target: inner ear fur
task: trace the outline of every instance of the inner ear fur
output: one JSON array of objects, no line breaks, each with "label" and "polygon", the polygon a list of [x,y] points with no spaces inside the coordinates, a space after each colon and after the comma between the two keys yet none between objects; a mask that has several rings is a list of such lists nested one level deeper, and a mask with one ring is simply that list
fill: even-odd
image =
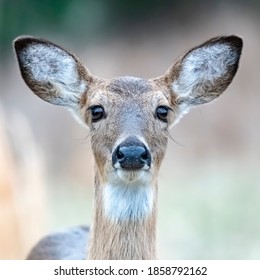
[{"label": "inner ear fur", "polygon": [[34,93],[45,101],[58,105],[73,107],[77,105],[81,96],[87,89],[89,85],[93,80],[93,77],[76,56],[59,46],[49,41],[28,36],[20,36],[14,42],[14,48],[16,53],[21,74],[25,82]]},{"label": "inner ear fur", "polygon": [[159,77],[160,82],[167,86],[174,96],[179,104],[184,104],[188,106],[203,104],[211,101],[218,97],[228,86],[232,81],[237,71],[243,44],[242,39],[233,35],[229,36],[216,37],[209,40],[198,46],[193,48],[180,57],[166,73],[164,76]]}]

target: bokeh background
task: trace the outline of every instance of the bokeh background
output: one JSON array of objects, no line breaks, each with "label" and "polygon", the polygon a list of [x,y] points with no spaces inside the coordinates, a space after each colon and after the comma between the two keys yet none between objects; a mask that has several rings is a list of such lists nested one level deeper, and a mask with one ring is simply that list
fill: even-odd
[{"label": "bokeh background", "polygon": [[43,102],[31,93],[22,80],[12,50],[12,39],[23,34],[46,38],[76,53],[94,74],[106,78],[125,75],[148,77],[160,76],[182,52],[214,36],[236,34],[244,38],[244,48],[239,70],[232,84],[216,102],[193,109],[170,133],[175,141],[170,141],[167,154],[161,169],[159,190],[158,255],[160,259],[260,259],[260,78],[259,73],[260,57],[259,53],[260,39],[260,0],[254,0],[198,0],[148,0],[96,0],[38,0],[0,0],[0,259],[23,259],[33,244],[46,234],[79,224],[90,224],[92,215],[93,183],[93,160],[87,131],[78,125],[66,110]]}]

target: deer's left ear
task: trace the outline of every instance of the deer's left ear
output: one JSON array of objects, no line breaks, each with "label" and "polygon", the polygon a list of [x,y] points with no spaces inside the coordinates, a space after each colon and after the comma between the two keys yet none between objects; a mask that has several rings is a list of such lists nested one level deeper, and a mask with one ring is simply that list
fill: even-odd
[{"label": "deer's left ear", "polygon": [[162,78],[165,85],[165,82],[172,92],[178,104],[186,110],[191,106],[207,103],[218,97],[228,86],[231,82],[237,71],[243,43],[241,37],[233,36],[232,36],[214,38],[190,50],[173,65]]}]

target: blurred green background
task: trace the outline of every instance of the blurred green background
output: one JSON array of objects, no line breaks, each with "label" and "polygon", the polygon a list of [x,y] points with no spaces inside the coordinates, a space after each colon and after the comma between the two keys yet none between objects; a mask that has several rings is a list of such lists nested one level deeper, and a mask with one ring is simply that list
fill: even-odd
[{"label": "blurred green background", "polygon": [[32,94],[23,82],[13,55],[12,40],[18,35],[31,35],[48,39],[77,54],[93,74],[106,78],[125,75],[153,77],[163,74],[176,58],[186,50],[214,36],[236,34],[244,38],[244,48],[239,70],[232,84],[221,98],[212,104],[194,109],[171,131],[172,137],[180,144],[170,141],[167,154],[161,169],[159,185],[158,252],[159,259],[260,259],[260,223],[259,219],[260,205],[260,97],[259,90],[260,0],[221,1],[169,0],[132,1],[106,0],[40,0],[0,0],[0,259],[17,259],[24,258],[31,246],[44,234],[79,224],[91,224],[93,189],[93,160],[87,131],[78,125],[64,109],[43,102]]}]

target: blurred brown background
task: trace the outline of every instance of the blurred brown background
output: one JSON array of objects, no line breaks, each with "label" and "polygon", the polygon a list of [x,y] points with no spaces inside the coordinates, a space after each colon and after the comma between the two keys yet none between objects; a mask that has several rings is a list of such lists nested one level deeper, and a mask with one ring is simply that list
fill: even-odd
[{"label": "blurred brown background", "polygon": [[39,1],[27,0],[15,1],[1,0],[0,5],[0,259],[23,259],[31,246],[44,234],[79,224],[91,224],[93,188],[93,163],[88,134],[64,109],[45,103],[31,93],[22,80],[12,52],[11,42],[16,36],[27,34],[48,39],[74,52],[82,59],[93,74],[107,78],[125,75],[148,77],[160,76],[182,52],[214,36],[234,34],[244,37],[244,47],[239,70],[232,84],[220,99],[212,104],[193,109],[171,132],[172,137],[180,144],[170,141],[167,154],[161,169],[159,203],[158,248],[160,259],[260,259],[260,128],[260,78],[259,73],[260,57],[259,53],[260,39],[260,0],[220,1],[181,1],[131,0],[123,1],[43,0]]}]

